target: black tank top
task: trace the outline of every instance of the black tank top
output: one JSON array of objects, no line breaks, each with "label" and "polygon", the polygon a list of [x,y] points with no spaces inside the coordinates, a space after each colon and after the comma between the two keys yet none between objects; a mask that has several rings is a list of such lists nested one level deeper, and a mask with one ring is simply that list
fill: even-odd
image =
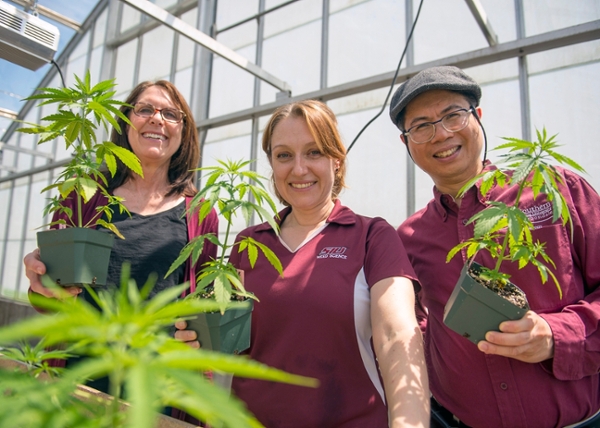
[{"label": "black tank top", "polygon": [[[184,215],[185,201],[166,211],[150,215],[142,215],[135,213],[131,213],[131,217],[125,213],[121,214],[116,210],[113,215],[112,221],[126,239],[115,238],[111,254],[106,287],[114,287],[120,284],[121,267],[124,262],[131,262],[131,278],[136,281],[138,288],[142,288],[151,272],[158,274],[157,282],[151,293],[151,297],[163,290],[184,282],[185,268],[185,263],[166,278],[164,276],[185,245],[188,241],[186,220]],[[86,300],[90,300],[86,294]]]}]

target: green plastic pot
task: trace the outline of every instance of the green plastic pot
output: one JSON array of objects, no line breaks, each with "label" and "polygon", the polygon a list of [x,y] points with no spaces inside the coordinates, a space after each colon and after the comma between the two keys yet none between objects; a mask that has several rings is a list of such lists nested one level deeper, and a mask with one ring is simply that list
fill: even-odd
[{"label": "green plastic pot", "polygon": [[253,303],[251,300],[247,302],[247,307],[226,310],[224,314],[218,313],[204,313],[200,314],[194,319],[188,320],[188,329],[196,331],[202,348],[229,354],[238,354],[248,349],[250,344],[251,317],[253,309]]},{"label": "green plastic pot", "polygon": [[37,241],[42,262],[46,265],[46,274],[54,281],[62,286],[88,284],[94,286],[106,284],[110,255],[114,240],[114,236],[110,233],[102,232],[94,229],[84,228],[69,228],[42,231],[37,233]]},{"label": "green plastic pot", "polygon": [[[447,327],[476,344],[480,341],[485,339],[485,334],[489,331],[499,331],[499,325],[504,321],[521,319],[529,309],[529,306],[522,308],[517,306],[476,281],[469,274],[469,263],[466,263],[461,272],[460,277],[445,307],[443,321]],[[481,269],[481,265],[473,262],[471,267],[477,272]]]}]

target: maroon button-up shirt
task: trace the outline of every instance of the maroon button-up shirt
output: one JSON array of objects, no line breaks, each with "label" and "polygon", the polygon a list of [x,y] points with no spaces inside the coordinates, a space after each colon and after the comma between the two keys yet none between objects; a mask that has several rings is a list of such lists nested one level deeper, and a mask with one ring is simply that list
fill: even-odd
[{"label": "maroon button-up shirt", "polygon": [[[438,401],[467,425],[486,428],[561,427],[586,419],[600,409],[600,385],[599,381],[600,357],[600,284],[600,197],[586,181],[572,172],[559,168],[565,179],[563,190],[572,217],[573,229],[552,222],[552,207],[542,195],[534,201],[530,191],[522,195],[521,206],[535,226],[533,238],[547,243],[546,250],[556,264],[556,274],[563,291],[562,300],[552,280],[542,285],[537,269],[531,265],[519,271],[517,263],[504,263],[501,270],[511,275],[511,280],[526,292],[531,308],[548,322],[554,335],[554,359],[534,364],[480,352],[474,344],[443,325],[443,311],[466,259],[464,252],[446,264],[446,254],[456,244],[473,236],[473,224],[466,225],[471,216],[485,208],[485,200],[476,186],[463,197],[459,208],[450,195],[443,195],[434,188],[434,197],[427,206],[406,220],[398,230],[422,287],[418,298],[429,314],[420,320],[425,333],[425,348],[432,393]],[[488,199],[513,203],[517,188],[504,189],[495,186],[488,195]],[[493,261],[489,255],[480,253],[475,260],[484,265],[493,267]]]}]

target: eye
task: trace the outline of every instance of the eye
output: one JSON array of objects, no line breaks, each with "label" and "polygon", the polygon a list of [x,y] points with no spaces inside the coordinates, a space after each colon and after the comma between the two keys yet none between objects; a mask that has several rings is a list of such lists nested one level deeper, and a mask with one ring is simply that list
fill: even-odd
[{"label": "eye", "polygon": [[449,121],[453,121],[458,119],[462,116],[460,112],[454,112],[445,116],[445,119]]},{"label": "eye", "polygon": [[314,157],[318,157],[322,155],[322,154],[318,149],[314,149],[309,151],[309,156]]},{"label": "eye", "polygon": [[153,115],[155,110],[153,106],[145,104],[137,104],[135,108],[135,112],[140,115],[145,115],[143,116],[149,115]]},{"label": "eye", "polygon": [[283,160],[285,160],[291,157],[289,153],[284,152],[280,152],[275,155],[276,159]]},{"label": "eye", "polygon": [[178,121],[181,119],[181,113],[177,110],[169,108],[166,108],[162,110],[162,115],[165,120]]},{"label": "eye", "polygon": [[413,133],[414,132],[422,132],[429,129],[431,127],[431,123],[423,123],[418,125],[412,128]]}]

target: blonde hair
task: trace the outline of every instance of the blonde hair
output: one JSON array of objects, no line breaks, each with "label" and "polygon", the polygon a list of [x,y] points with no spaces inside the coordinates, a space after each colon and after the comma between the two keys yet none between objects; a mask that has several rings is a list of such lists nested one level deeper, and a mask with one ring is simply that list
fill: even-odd
[{"label": "blonde hair", "polygon": [[[274,112],[264,130],[262,142],[262,148],[271,163],[271,142],[273,133],[277,125],[283,120],[289,117],[296,117],[304,119],[320,151],[327,157],[339,161],[339,166],[336,170],[331,196],[332,200],[336,200],[341,190],[345,187],[346,159],[346,150],[338,130],[336,117],[329,107],[321,101],[313,100],[305,100],[288,104],[280,107]],[[289,206],[288,202],[282,197],[274,184],[274,192],[282,204]]]}]

